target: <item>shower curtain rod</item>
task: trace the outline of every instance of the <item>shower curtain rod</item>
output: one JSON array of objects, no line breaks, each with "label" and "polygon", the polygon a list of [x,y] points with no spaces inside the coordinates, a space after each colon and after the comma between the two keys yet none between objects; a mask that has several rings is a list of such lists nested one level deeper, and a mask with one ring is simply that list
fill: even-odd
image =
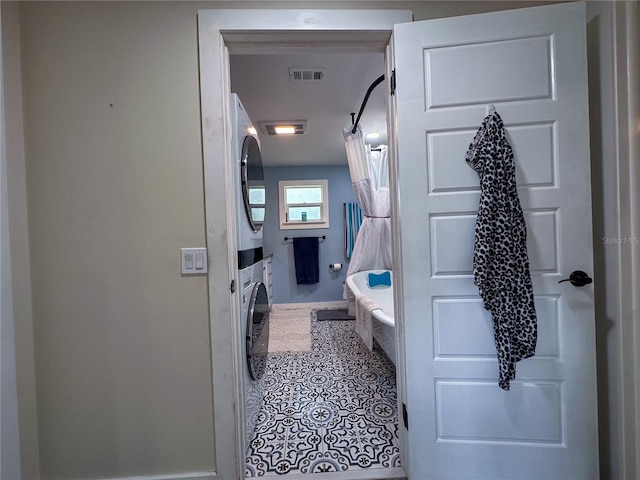
[{"label": "shower curtain rod", "polygon": [[358,124],[363,112],[369,97],[374,88],[378,85],[386,78],[384,74],[379,77],[371,84],[366,93],[363,102],[361,106],[357,117],[355,122],[353,118],[355,114],[351,112],[353,128],[352,130],[352,134],[356,134]]}]

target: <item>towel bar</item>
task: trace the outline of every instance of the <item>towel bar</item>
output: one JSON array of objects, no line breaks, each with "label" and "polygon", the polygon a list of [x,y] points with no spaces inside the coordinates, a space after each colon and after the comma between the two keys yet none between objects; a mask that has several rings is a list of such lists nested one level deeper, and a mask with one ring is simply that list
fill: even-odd
[{"label": "towel bar", "polygon": [[[285,235],[284,240],[285,242],[289,240],[293,240],[293,238],[300,238],[298,237],[286,237]],[[321,239],[319,241],[326,240],[326,236],[318,236],[317,238]]]}]

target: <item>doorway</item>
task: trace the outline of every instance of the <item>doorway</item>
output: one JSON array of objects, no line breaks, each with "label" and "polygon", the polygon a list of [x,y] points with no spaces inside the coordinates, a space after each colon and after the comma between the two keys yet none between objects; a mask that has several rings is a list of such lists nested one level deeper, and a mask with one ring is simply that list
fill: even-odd
[{"label": "doorway", "polygon": [[[267,366],[264,378],[259,382],[245,383],[245,423],[247,427],[247,476],[282,474],[357,471],[399,467],[398,426],[395,367],[377,345],[369,352],[354,332],[354,319],[318,320],[316,308],[344,304],[343,293],[347,263],[339,274],[326,270],[326,263],[347,262],[344,245],[343,202],[356,202],[346,159],[342,129],[351,126],[350,112],[358,112],[368,87],[385,71],[384,53],[380,51],[344,52],[342,48],[331,52],[310,48],[294,54],[273,53],[267,47],[261,54],[230,54],[230,80],[232,96],[240,99],[259,137],[263,163],[267,209],[262,227],[265,256],[269,256],[274,303],[270,318]],[[282,230],[278,193],[280,182],[308,182],[323,181],[328,183],[327,206],[322,208],[329,214],[327,225],[308,224],[310,228]],[[292,242],[282,239],[309,236],[321,236],[318,282],[311,285],[296,285]],[[379,136],[366,142],[374,149],[387,141],[386,103],[387,87],[384,83],[371,92],[359,123],[365,133],[376,132]],[[305,126],[301,134],[275,135],[270,125],[299,122]],[[263,399],[258,407],[252,399],[253,386],[261,390]],[[295,72],[309,73],[306,77]]]},{"label": "doorway", "polygon": [[[216,315],[211,314],[212,350],[215,413],[215,429],[218,472],[224,478],[240,478],[244,471],[243,429],[236,416],[222,415],[223,411],[235,411],[235,406],[242,404],[242,369],[239,318],[234,288],[236,284],[235,222],[233,198],[233,175],[228,161],[231,130],[229,119],[229,100],[230,88],[229,53],[261,53],[268,46],[273,52],[286,53],[299,52],[301,47],[332,51],[338,47],[353,51],[370,51],[385,52],[394,24],[411,21],[411,14],[407,11],[311,11],[287,12],[287,18],[273,11],[218,11],[199,12],[201,81],[209,87],[202,89],[203,142],[206,198],[207,239],[210,256],[209,294],[211,303],[216,305]],[[386,475],[379,469],[371,478],[395,478],[404,476],[404,472],[397,469]],[[227,441],[231,432],[236,440],[234,446]],[[397,371],[401,386],[403,373],[401,365]],[[287,19],[292,15],[297,18],[293,26]],[[218,188],[224,182],[224,189]],[[402,434],[400,440],[402,452]]]}]

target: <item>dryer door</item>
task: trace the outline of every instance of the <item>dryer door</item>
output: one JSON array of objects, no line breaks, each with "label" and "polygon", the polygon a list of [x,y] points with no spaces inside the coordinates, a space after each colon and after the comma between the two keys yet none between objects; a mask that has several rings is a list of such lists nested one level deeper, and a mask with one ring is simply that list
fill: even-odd
[{"label": "dryer door", "polygon": [[245,210],[249,224],[254,232],[259,231],[264,221],[265,209],[265,188],[262,161],[260,149],[257,141],[255,137],[248,135],[243,142],[241,157],[241,185]]},{"label": "dryer door", "polygon": [[266,366],[269,338],[269,327],[268,323],[269,313],[269,308],[267,291],[265,285],[260,282],[255,284],[252,290],[248,307],[247,319],[246,340],[247,363],[250,375],[253,380],[258,380],[263,376]]}]

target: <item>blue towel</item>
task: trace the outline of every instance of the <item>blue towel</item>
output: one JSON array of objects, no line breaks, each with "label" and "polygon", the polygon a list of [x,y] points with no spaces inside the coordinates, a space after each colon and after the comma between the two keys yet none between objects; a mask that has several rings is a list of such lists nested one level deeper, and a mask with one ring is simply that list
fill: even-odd
[{"label": "blue towel", "polygon": [[293,239],[294,257],[297,285],[314,284],[319,282],[319,241],[318,237],[296,237]]}]

